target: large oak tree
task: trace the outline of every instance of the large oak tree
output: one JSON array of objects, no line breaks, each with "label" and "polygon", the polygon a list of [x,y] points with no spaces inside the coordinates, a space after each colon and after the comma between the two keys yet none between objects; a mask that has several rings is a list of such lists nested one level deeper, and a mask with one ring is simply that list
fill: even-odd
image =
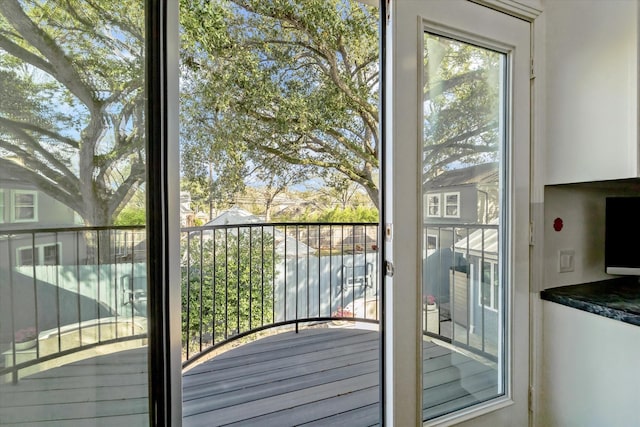
[{"label": "large oak tree", "polygon": [[16,178],[34,185],[40,190],[75,210],[87,225],[110,225],[145,179],[144,141],[145,137],[144,54],[144,2],[135,0],[0,0],[0,167]]}]

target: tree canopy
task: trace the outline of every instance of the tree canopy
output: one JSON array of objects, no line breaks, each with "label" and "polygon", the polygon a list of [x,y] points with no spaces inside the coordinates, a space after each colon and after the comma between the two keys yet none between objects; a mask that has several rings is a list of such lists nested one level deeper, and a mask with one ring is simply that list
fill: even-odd
[{"label": "tree canopy", "polygon": [[19,180],[31,183],[40,190],[75,210],[88,225],[110,225],[145,179],[144,141],[145,137],[144,54],[145,45],[144,24],[144,2],[132,0],[1,0],[0,6],[0,167]]},{"label": "tree canopy", "polygon": [[[236,183],[250,172],[247,166],[275,156],[287,164],[305,168],[308,174],[316,174],[329,182],[344,178],[363,187],[376,207],[378,202],[379,94],[378,10],[355,0],[181,0],[183,34],[182,55],[185,86],[183,123],[187,123],[183,143],[185,167],[190,174],[204,167],[194,157],[214,165],[218,183]],[[496,93],[500,54],[440,37],[427,37],[425,43],[424,130],[423,165],[424,179],[428,180],[443,170],[495,160],[498,149]]]},{"label": "tree canopy", "polygon": [[[307,176],[326,176],[338,174],[362,186],[377,206],[377,176],[379,140],[378,123],[378,24],[377,9],[355,1],[335,0],[288,1],[232,0],[181,0],[183,80],[183,121],[184,125],[183,144],[185,173],[206,170],[206,163],[217,167],[216,179],[236,182],[231,174],[248,172],[247,165],[263,164],[263,160],[277,158],[284,162],[274,173],[282,172],[285,166],[302,167]],[[195,157],[205,164],[190,163]]]}]

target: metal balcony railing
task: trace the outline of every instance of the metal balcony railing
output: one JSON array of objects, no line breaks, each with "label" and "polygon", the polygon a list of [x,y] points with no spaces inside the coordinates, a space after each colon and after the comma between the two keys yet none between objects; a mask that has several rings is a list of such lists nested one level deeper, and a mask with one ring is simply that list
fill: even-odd
[{"label": "metal balcony railing", "polygon": [[498,358],[498,348],[503,333],[504,305],[505,292],[501,270],[499,233],[497,225],[479,224],[450,224],[424,225],[422,235],[424,252],[423,257],[423,334],[452,343],[494,361]]},{"label": "metal balcony railing", "polygon": [[268,328],[304,323],[347,319],[351,321],[378,322],[378,224],[362,223],[337,224],[332,223],[262,223],[256,224],[209,226],[182,229],[182,273],[183,367],[187,366],[206,354],[229,342]]},{"label": "metal balcony railing", "polygon": [[[183,228],[181,234],[183,368],[226,343],[269,328],[315,322],[344,321],[377,323],[379,319],[379,240],[377,223],[259,223]],[[0,234],[0,378],[18,379],[19,371],[42,362],[103,344],[147,339],[146,292],[146,230],[141,227],[83,227],[71,228],[7,231]],[[490,358],[496,358],[503,314],[503,290],[500,280],[498,226],[441,224],[423,227],[423,333],[453,343]],[[37,335],[29,344],[21,343],[28,335]]]},{"label": "metal balcony railing", "polygon": [[66,228],[4,231],[0,233],[0,379],[17,381],[19,371],[59,357],[101,345],[133,340],[145,340],[147,335],[146,308],[146,230],[142,227],[80,227]]}]

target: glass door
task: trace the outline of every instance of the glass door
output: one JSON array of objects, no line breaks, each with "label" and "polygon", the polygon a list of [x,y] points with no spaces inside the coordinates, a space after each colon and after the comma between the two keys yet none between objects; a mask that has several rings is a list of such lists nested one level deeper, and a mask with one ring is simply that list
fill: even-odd
[{"label": "glass door", "polygon": [[104,1],[8,1],[0,4],[0,425],[113,425],[146,426],[150,424],[148,299],[147,178],[148,119],[147,49],[148,3],[143,0]]},{"label": "glass door", "polygon": [[414,1],[391,5],[387,47],[391,53],[385,80],[392,93],[387,99],[387,138],[386,176],[388,237],[385,257],[393,264],[393,276],[387,277],[387,317],[386,384],[387,421],[393,425],[454,423],[469,419],[489,425],[527,425],[528,346],[528,323],[529,77],[529,23],[467,1]]}]

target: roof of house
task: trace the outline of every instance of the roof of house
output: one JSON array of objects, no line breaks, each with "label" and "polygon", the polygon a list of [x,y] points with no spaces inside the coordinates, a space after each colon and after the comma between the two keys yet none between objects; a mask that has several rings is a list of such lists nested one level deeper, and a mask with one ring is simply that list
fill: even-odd
[{"label": "roof of house", "polygon": [[449,187],[470,184],[485,184],[498,182],[498,162],[490,162],[472,166],[444,171],[437,176],[428,180],[424,185],[424,189],[429,189]]},{"label": "roof of house", "polygon": [[[270,225],[264,227],[264,232],[268,234],[273,233],[277,246],[279,251],[286,252],[286,257],[294,257],[300,254],[315,253],[315,249],[309,247],[303,243],[291,236],[285,235],[283,231]],[[205,226],[224,225],[237,225],[265,223],[261,218],[247,211],[236,206],[233,207],[223,212],[215,218],[207,223]]]},{"label": "roof of house", "polygon": [[[459,240],[454,244],[456,252],[467,253],[472,256],[480,257],[484,256],[487,261],[497,261],[498,249],[499,251],[498,228],[481,228],[472,232]],[[491,225],[498,225],[498,220],[496,219],[491,221]]]},{"label": "roof of house", "polygon": [[263,222],[258,216],[254,215],[247,211],[238,207],[239,206],[234,206],[229,209],[223,212],[212,220],[205,224],[207,226],[216,225],[239,224],[248,224],[259,223]]}]

